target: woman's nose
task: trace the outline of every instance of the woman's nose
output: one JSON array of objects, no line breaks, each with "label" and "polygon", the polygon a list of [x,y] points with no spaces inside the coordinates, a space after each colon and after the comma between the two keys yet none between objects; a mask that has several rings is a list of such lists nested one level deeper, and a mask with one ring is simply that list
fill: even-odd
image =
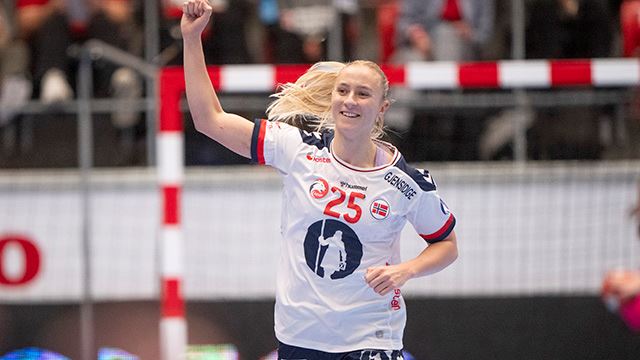
[{"label": "woman's nose", "polygon": [[355,105],[356,103],[356,98],[354,93],[353,92],[349,92],[346,96],[345,100],[345,104],[351,105]]}]

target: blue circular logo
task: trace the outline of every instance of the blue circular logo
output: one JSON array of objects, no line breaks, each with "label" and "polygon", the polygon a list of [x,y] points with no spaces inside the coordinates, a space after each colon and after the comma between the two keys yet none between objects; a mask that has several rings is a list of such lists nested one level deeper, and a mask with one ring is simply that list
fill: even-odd
[{"label": "blue circular logo", "polygon": [[363,255],[361,242],[355,232],[347,225],[339,221],[330,219],[326,219],[315,222],[309,227],[304,242],[304,250],[307,265],[315,274],[322,278],[329,278],[334,280],[343,278],[353,273],[360,264]]}]

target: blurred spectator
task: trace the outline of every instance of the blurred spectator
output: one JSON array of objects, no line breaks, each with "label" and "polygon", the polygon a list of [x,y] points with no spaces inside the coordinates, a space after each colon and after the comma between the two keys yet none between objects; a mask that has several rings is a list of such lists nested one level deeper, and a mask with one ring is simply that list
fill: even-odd
[{"label": "blurred spectator", "polygon": [[614,21],[606,0],[534,0],[528,12],[529,16],[527,32],[527,57],[547,59],[558,58],[591,58],[611,56],[614,31],[613,27]]},{"label": "blurred spectator", "polygon": [[[226,64],[245,64],[253,62],[248,46],[246,27],[252,7],[248,0],[209,0],[214,10],[212,19],[204,33],[203,47],[207,64],[221,65]],[[162,0],[163,19],[162,34],[163,63],[177,65],[182,63],[180,26],[180,19],[182,15],[182,0]]]},{"label": "blurred spectator", "polygon": [[[396,30],[397,43],[392,61],[402,63],[409,61],[473,61],[482,59],[483,50],[493,34],[495,11],[495,0],[401,0],[399,17]],[[409,161],[440,160],[473,160],[478,158],[478,138],[483,126],[484,119],[476,114],[463,114],[450,111],[435,113],[416,110],[412,116],[412,109],[406,107],[396,106],[394,110],[388,112],[387,119],[393,119],[398,112],[404,112],[402,116],[414,119],[408,122],[395,122],[402,125],[394,127],[399,132],[408,132],[407,139],[414,149],[400,149],[412,157]],[[412,102],[417,93],[395,87],[392,96],[402,102]]]},{"label": "blurred spectator", "polygon": [[279,31],[279,17],[278,0],[259,0],[258,7],[258,17],[264,29],[264,45],[263,49],[264,55],[264,62],[269,63],[276,63],[274,47],[278,39]]},{"label": "blurred spectator", "polygon": [[640,57],[640,0],[626,0],[621,4],[620,11],[620,21],[622,37],[623,53],[622,51],[624,57]]},{"label": "blurred spectator", "polygon": [[[621,3],[620,10],[620,26],[622,37],[622,53],[624,57],[640,57],[640,0],[625,0]],[[640,122],[640,89],[635,87],[630,108],[630,116],[636,128]],[[635,139],[637,136],[630,135]],[[633,134],[633,131],[628,131]]]},{"label": "blurred spectator", "polygon": [[377,32],[380,43],[380,47],[379,51],[380,55],[380,62],[384,64],[390,61],[395,51],[396,24],[399,14],[399,4],[400,0],[380,0],[377,6],[376,19]]},{"label": "blurred spectator", "polygon": [[410,60],[429,60],[466,61],[479,59],[482,48],[488,41],[494,28],[495,4],[494,0],[402,0],[397,32],[398,40],[396,59],[402,62]]},{"label": "blurred spectator", "polygon": [[[278,63],[311,63],[327,59],[331,55],[336,58],[330,60],[352,60],[358,36],[357,14],[359,10],[357,0],[261,0],[259,8],[261,20],[266,29],[267,35],[267,61]],[[337,53],[329,54],[328,46],[332,46],[331,41],[340,42],[340,46],[335,47]],[[335,37],[330,38],[331,31],[340,31]]]},{"label": "blurred spectator", "polygon": [[356,45],[360,36],[360,31],[358,21],[358,16],[360,9],[357,0],[334,0],[333,3],[338,15],[338,21],[340,22],[341,34],[339,39],[342,46],[341,50],[342,54],[341,58],[331,60],[348,61],[355,60]]},{"label": "blurred spectator", "polygon": [[0,128],[9,123],[13,118],[17,109],[25,103],[30,97],[32,88],[31,81],[27,78],[28,50],[25,43],[15,37],[14,28],[12,22],[13,17],[9,15],[12,9],[5,8],[5,2],[0,2]]},{"label": "blurred spectator", "polygon": [[18,31],[20,37],[28,43],[31,51],[31,70],[37,91],[42,101],[48,103],[70,99],[73,95],[73,91],[68,79],[70,69],[66,51],[72,43],[69,21],[67,15],[67,4],[65,0],[17,0],[16,6]]},{"label": "blurred spectator", "polygon": [[[97,39],[117,48],[140,55],[142,34],[140,28],[136,26],[134,19],[135,0],[17,0],[17,18],[21,37],[28,42],[32,56],[31,70],[41,101],[48,103],[67,100],[73,98],[73,71],[75,61],[69,57],[67,51],[72,44],[80,43],[86,39]],[[132,69],[114,64],[106,60],[94,62],[95,84],[95,96],[111,96],[122,99],[138,98],[142,92],[141,80]],[[137,111],[120,105],[112,115],[113,124],[117,128],[128,128],[136,124],[139,118]]]},{"label": "blurred spectator", "polygon": [[[90,17],[86,27],[86,39],[97,39],[117,48],[138,56],[142,55],[142,30],[135,20],[135,10],[139,4],[134,0],[89,0],[89,9]],[[109,96],[118,99],[132,99],[139,98],[142,94],[142,81],[138,74],[130,68],[104,60],[94,62],[95,84],[95,96]],[[119,129],[125,129],[133,127],[140,119],[139,113],[125,106],[119,106],[112,114],[112,124]]]},{"label": "blurred spectator", "polygon": [[205,51],[209,63],[214,64],[241,64],[252,63],[253,61],[248,50],[246,27],[250,13],[252,9],[251,5],[248,1],[242,0],[213,0],[212,2],[214,9],[214,20],[210,28],[209,38],[205,45]]},{"label": "blurred spectator", "polygon": [[[572,58],[598,58],[611,56],[614,31],[614,21],[607,0],[535,0],[530,5],[527,32],[527,57],[547,59]],[[612,109],[591,107],[582,107],[548,108],[540,111],[536,114],[529,133],[530,156],[534,159],[599,159],[604,149],[600,134],[601,128],[611,127]]]}]

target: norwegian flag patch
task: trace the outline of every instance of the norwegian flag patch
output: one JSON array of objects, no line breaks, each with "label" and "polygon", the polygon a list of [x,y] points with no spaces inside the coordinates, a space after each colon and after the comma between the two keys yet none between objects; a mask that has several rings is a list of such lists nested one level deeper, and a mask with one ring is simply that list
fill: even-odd
[{"label": "norwegian flag patch", "polygon": [[372,203],[370,207],[370,212],[373,217],[378,220],[382,220],[386,218],[388,215],[390,211],[390,207],[387,201],[383,199],[377,199],[372,202]]}]

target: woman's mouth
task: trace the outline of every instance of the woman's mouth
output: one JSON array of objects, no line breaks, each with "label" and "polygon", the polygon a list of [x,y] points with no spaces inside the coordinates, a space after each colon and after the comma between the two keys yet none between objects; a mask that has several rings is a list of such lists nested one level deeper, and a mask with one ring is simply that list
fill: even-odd
[{"label": "woman's mouth", "polygon": [[358,114],[351,112],[345,111],[341,111],[340,114],[346,117],[351,118],[355,118],[359,116]]}]

